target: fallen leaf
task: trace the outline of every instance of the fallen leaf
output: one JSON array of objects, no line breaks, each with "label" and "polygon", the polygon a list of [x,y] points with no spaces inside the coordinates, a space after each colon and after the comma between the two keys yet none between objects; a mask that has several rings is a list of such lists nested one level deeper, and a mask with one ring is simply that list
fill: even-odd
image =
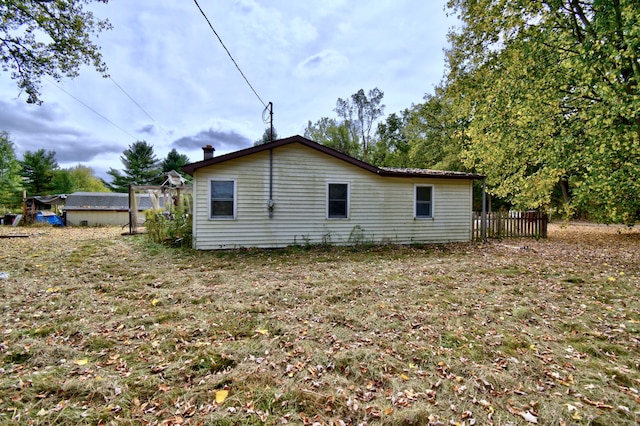
[{"label": "fallen leaf", "polygon": [[81,366],[84,365],[88,364],[88,358],[81,358],[83,359],[78,359],[73,361],[75,365]]},{"label": "fallen leaf", "polygon": [[519,413],[522,418],[528,422],[537,424],[538,422],[538,417],[532,414],[531,412],[527,411],[525,412],[521,412]]},{"label": "fallen leaf", "polygon": [[229,391],[227,390],[219,390],[215,392],[215,399],[216,403],[221,404],[225,401],[228,396]]}]

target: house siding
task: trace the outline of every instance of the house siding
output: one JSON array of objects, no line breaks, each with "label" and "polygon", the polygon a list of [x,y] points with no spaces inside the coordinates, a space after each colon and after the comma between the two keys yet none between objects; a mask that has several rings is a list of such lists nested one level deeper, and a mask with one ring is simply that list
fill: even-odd
[{"label": "house siding", "polygon": [[[357,242],[378,242],[400,243],[467,241],[471,239],[471,225],[472,179],[458,179],[405,177],[383,177],[298,143],[293,143],[273,149],[273,198],[275,205],[273,217],[269,218],[267,206],[269,198],[269,150],[198,169],[194,174],[194,249],[217,249],[247,247],[282,247],[293,244],[319,243],[346,244]],[[209,183],[212,178],[234,180],[237,185],[237,218],[214,220],[209,218]],[[326,219],[327,183],[349,183],[349,219]],[[414,188],[416,184],[433,186],[433,219],[414,219]]]},{"label": "house siding", "polygon": [[129,224],[129,213],[126,211],[85,211],[81,210],[77,211],[73,211],[67,210],[66,215],[67,225],[72,226],[79,226],[86,222],[87,226],[123,226]]}]

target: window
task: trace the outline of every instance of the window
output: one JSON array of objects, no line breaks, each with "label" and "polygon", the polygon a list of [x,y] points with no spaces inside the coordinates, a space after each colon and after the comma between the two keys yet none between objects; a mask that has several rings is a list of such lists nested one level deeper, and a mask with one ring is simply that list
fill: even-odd
[{"label": "window", "polygon": [[221,218],[235,218],[235,181],[231,180],[211,180],[210,183],[210,218],[216,219]]},{"label": "window", "polygon": [[327,217],[332,219],[335,218],[348,218],[348,203],[349,185],[342,183],[329,183],[328,186],[327,209]]},{"label": "window", "polygon": [[433,186],[415,186],[415,218],[433,218]]}]

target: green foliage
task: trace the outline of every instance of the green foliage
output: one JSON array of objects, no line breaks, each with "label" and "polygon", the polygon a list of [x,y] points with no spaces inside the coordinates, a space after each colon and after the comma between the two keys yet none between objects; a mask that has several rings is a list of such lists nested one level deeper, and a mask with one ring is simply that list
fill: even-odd
[{"label": "green foliage", "polygon": [[22,168],[21,172],[24,182],[24,187],[29,195],[44,195],[49,194],[54,191],[55,187],[53,181],[58,165],[55,159],[55,151],[47,151],[41,149],[35,152],[26,151],[23,157],[21,164]]},{"label": "green foliage", "polygon": [[273,140],[274,141],[278,139],[277,129],[273,128],[273,136],[271,133],[271,128],[269,127],[265,129],[263,134],[261,138],[255,141],[254,142],[254,146],[256,146],[264,144],[269,143]]},{"label": "green foliage", "polygon": [[160,168],[162,172],[169,172],[173,170],[184,176],[184,175],[181,169],[184,165],[188,164],[190,161],[187,155],[183,154],[179,154],[174,147],[167,155],[167,156],[160,164]]},{"label": "green foliage", "polygon": [[3,209],[18,206],[21,201],[22,180],[20,174],[21,167],[19,162],[16,157],[13,143],[10,138],[8,133],[4,131],[0,133],[0,205]]},{"label": "green foliage", "polygon": [[145,225],[148,239],[156,243],[185,247],[191,247],[192,239],[192,217],[184,207],[184,200],[173,212],[149,210],[145,210]]},{"label": "green foliage", "polygon": [[381,103],[385,93],[376,88],[369,90],[367,95],[362,88],[349,98],[345,99],[339,98],[336,103],[335,111],[349,130],[352,141],[360,141],[362,145],[361,149],[363,161],[368,161],[369,153],[369,149],[372,143],[371,136],[371,132],[373,125],[378,118],[382,117],[384,111],[385,105]]},{"label": "green foliage", "polygon": [[449,74],[446,89],[460,120],[470,122],[465,130],[463,160],[466,166],[487,174],[487,182],[492,193],[507,199],[523,209],[550,205],[553,191],[560,185],[565,189],[566,211],[582,210],[600,221],[633,223],[640,218],[640,127],[640,20],[640,7],[635,0],[623,0],[612,2],[566,0],[562,1],[450,0],[448,5],[458,13],[463,24],[458,32],[450,33],[452,48],[448,53]]},{"label": "green foliage", "polygon": [[68,194],[79,191],[94,192],[108,192],[110,191],[99,178],[94,175],[93,169],[82,165],[77,165],[71,168],[55,170],[52,182],[54,187],[54,192],[58,194]]},{"label": "green foliage", "polygon": [[321,144],[332,148],[347,155],[357,158],[361,157],[360,146],[357,139],[352,139],[350,133],[349,128],[345,122],[339,123],[336,119],[324,117],[313,123],[309,121],[304,132],[305,137]]},{"label": "green foliage", "polygon": [[405,131],[407,122],[409,115],[409,110],[404,110],[399,117],[396,113],[389,114],[385,121],[379,123],[376,132],[377,140],[371,149],[371,154],[369,158],[369,162],[377,166],[396,167],[406,167],[409,163],[409,141]]},{"label": "green foliage", "polygon": [[112,181],[109,187],[115,192],[128,192],[128,185],[150,185],[158,183],[161,174],[158,160],[153,151],[153,146],[144,141],[136,141],[125,150],[120,158],[124,166],[123,174],[119,171],[112,168],[106,173],[112,176]]},{"label": "green foliage", "polygon": [[[91,40],[91,35],[110,28],[108,21],[96,20],[92,12],[84,10],[84,6],[94,0],[58,0],[54,1],[32,0],[5,0],[0,2],[0,63],[4,71],[11,71],[11,78],[17,81],[18,87],[26,92],[28,103],[40,103],[40,85],[42,76],[47,75],[59,80],[62,76],[75,77],[82,65],[93,65],[98,71],[106,75],[106,66],[102,60],[99,49]],[[109,0],[95,0],[104,3]]]}]

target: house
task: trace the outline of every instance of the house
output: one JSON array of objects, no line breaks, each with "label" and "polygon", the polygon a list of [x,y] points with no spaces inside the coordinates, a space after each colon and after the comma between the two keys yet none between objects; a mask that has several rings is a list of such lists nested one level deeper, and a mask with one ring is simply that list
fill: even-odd
[{"label": "house", "polygon": [[[82,192],[76,192],[67,196],[66,202],[63,210],[67,225],[76,226],[101,226],[114,225],[123,226],[129,224],[129,193],[121,193]],[[137,208],[139,212],[154,208],[156,201],[151,194],[136,194]],[[164,202],[163,198],[159,198],[157,202],[159,206],[164,206]]]},{"label": "house", "polygon": [[379,168],[299,136],[294,136],[220,156],[213,157],[213,147],[205,146],[205,160],[183,166],[183,171],[193,177],[193,246],[197,249],[220,249],[246,247],[276,248],[296,244],[318,243],[347,244],[368,242],[402,244],[432,242],[470,241],[472,232],[472,182],[484,176],[475,174],[417,169]]}]

